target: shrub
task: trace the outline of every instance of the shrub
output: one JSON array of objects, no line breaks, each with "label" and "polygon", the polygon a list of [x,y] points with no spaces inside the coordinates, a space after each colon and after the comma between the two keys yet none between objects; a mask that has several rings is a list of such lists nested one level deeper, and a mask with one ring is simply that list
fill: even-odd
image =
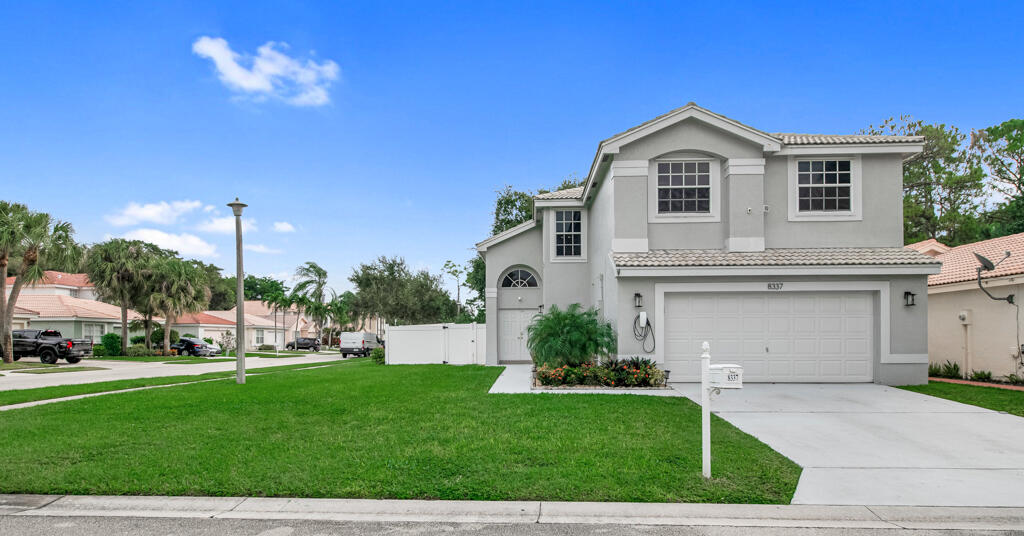
[{"label": "shrub", "polygon": [[145,335],[139,335],[135,336],[131,336],[129,340],[132,345],[141,344],[145,344],[146,340]]},{"label": "shrub", "polygon": [[213,344],[214,342],[214,340],[213,339],[209,337],[205,337],[205,338],[201,339],[208,344]]},{"label": "shrub", "polygon": [[378,347],[371,350],[370,357],[374,363],[381,365],[385,364],[385,348]]},{"label": "shrub", "polygon": [[940,373],[939,377],[959,379],[963,379],[963,375],[961,372],[959,364],[947,360],[941,367]]},{"label": "shrub", "polygon": [[[196,335],[190,333],[186,333],[181,337],[192,338],[196,338]],[[172,330],[172,338],[174,335],[174,330]]]},{"label": "shrub", "polygon": [[94,345],[92,348],[92,353],[93,357],[101,357],[106,356],[105,347],[101,345]]},{"label": "shrub", "polygon": [[152,351],[142,344],[134,344],[129,346],[127,350],[127,355],[131,357],[140,357],[145,356],[156,355]]},{"label": "shrub", "polygon": [[1007,383],[1014,385],[1024,385],[1024,377],[1016,374],[1010,373],[1005,378]]},{"label": "shrub", "polygon": [[983,370],[979,371],[975,370],[972,370],[968,378],[973,381],[986,382],[990,382],[992,379],[992,375],[991,371],[987,371]]},{"label": "shrub", "polygon": [[260,351],[273,351],[277,348],[273,345],[267,344],[263,344],[258,346],[257,350]]},{"label": "shrub", "polygon": [[542,364],[536,371],[537,380],[544,386],[583,385],[618,387],[652,387],[665,385],[665,374],[652,360],[640,357],[623,360],[610,358],[601,364],[586,363],[577,367],[565,365],[558,367],[552,367]]},{"label": "shrub", "polygon": [[105,355],[110,356],[119,356],[121,353],[121,348],[122,340],[119,334],[113,332],[104,334],[101,338],[101,344],[104,348]]},{"label": "shrub", "polygon": [[[161,326],[157,328],[152,331],[150,339],[152,345],[162,345],[163,343],[164,330]],[[170,332],[170,337],[169,341],[171,345],[175,343],[180,339],[178,332],[173,329]]]},{"label": "shrub", "polygon": [[936,363],[929,363],[928,370],[928,377],[941,377],[942,371],[941,366]]},{"label": "shrub", "polygon": [[607,356],[616,351],[616,340],[614,330],[610,323],[601,320],[596,309],[583,310],[579,304],[573,304],[563,311],[553,304],[548,313],[536,315],[528,330],[529,335],[528,346],[535,364],[539,366],[559,367],[563,366],[578,367],[599,357]]}]

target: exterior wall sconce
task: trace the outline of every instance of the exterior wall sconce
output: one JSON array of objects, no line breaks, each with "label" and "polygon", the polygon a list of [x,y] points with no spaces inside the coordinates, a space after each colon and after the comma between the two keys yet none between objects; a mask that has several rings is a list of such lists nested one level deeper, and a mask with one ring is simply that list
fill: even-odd
[{"label": "exterior wall sconce", "polygon": [[545,313],[544,312],[544,306],[545,305],[542,304],[538,305],[538,312],[541,314]]},{"label": "exterior wall sconce", "polygon": [[642,294],[638,293],[634,293],[634,307],[639,308],[643,307],[643,298]]},{"label": "exterior wall sconce", "polygon": [[904,298],[904,305],[909,307],[910,306],[915,306],[915,300],[916,294],[909,291],[905,291],[903,296]]}]

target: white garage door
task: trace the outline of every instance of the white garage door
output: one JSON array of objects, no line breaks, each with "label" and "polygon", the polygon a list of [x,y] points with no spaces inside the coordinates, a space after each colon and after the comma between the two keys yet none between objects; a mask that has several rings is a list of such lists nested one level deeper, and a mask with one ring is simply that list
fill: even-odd
[{"label": "white garage door", "polygon": [[785,293],[675,293],[666,295],[664,322],[665,368],[671,371],[671,381],[700,381],[701,342],[710,341],[712,363],[734,363],[744,366],[744,380],[752,382],[867,382],[872,380],[874,313],[872,295],[867,292],[789,292]]}]

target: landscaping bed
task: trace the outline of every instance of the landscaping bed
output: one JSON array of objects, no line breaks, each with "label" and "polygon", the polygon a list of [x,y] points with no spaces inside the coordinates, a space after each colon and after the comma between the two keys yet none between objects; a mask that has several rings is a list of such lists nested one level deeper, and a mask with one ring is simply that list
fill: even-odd
[{"label": "landscaping bed", "polygon": [[607,358],[600,363],[586,362],[576,367],[565,365],[555,368],[544,365],[533,370],[533,389],[668,389],[667,383],[668,373],[656,367],[652,360],[640,357],[624,359]]},{"label": "landscaping bed", "polygon": [[[749,435],[713,415],[714,475],[709,481],[701,477],[700,408],[686,398],[589,396],[542,394],[491,395],[487,391],[501,372],[500,367],[427,365],[381,366],[364,359],[308,370],[252,377],[242,386],[226,380],[133,392],[0,412],[0,448],[6,454],[0,468],[0,493],[315,497],[430,499],[759,503],[789,504],[800,474],[800,467]],[[60,456],[38,455],[60,445]]]}]

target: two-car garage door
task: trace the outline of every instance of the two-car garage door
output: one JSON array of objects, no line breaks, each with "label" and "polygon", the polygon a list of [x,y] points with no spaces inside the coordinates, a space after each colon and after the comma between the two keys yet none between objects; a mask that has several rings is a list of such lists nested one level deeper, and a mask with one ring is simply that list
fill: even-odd
[{"label": "two-car garage door", "polygon": [[726,292],[722,293],[669,293],[665,295],[664,328],[664,344],[665,368],[671,371],[671,381],[700,381],[701,342],[709,341],[713,363],[740,363],[744,368],[744,382],[870,382],[872,378],[874,314],[872,293],[866,292],[796,292],[776,293],[758,292],[742,293]]}]

